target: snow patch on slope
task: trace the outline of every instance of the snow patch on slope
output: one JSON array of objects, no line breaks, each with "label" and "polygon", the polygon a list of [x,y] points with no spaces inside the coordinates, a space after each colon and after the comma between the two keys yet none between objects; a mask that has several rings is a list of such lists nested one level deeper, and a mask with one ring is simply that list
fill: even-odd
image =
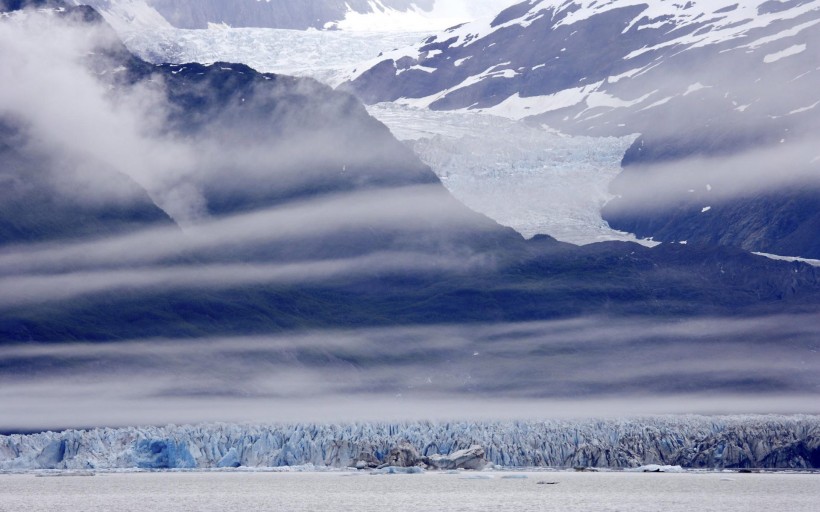
[{"label": "snow patch on slope", "polygon": [[806,50],[806,44],[801,44],[799,45],[794,45],[781,51],[766,55],[763,59],[764,63],[772,63],[787,57],[799,54]]},{"label": "snow patch on slope", "polygon": [[[633,78],[647,73],[661,64],[663,55],[668,57],[714,44],[738,41],[738,46],[723,51],[752,50],[796,36],[817,24],[820,20],[809,20],[747,43],[751,31],[780,24],[796,23],[820,10],[820,0],[785,4],[782,8],[767,0],[754,0],[738,3],[734,0],[695,0],[687,2],[647,2],[643,0],[584,0],[561,2],[554,0],[542,0],[520,5],[525,11],[494,25],[492,20],[483,19],[444,31],[432,39],[417,44],[415,50],[431,42],[446,43],[452,53],[459,56],[456,67],[460,67],[469,58],[484,54],[484,47],[506,39],[499,33],[511,27],[525,27],[547,16],[551,17],[547,30],[578,25],[580,30],[583,21],[606,12],[629,7],[638,14],[629,13],[624,32],[654,27],[666,34],[654,38],[654,43],[626,52],[623,57],[627,64],[634,59],[645,59],[654,51],[662,54],[649,63],[610,77],[596,86],[572,87],[540,96],[531,92],[523,96],[510,87],[501,87],[496,108],[483,111],[516,119],[577,105],[586,99],[590,109],[598,106],[625,107],[642,103],[645,97],[628,105],[596,105],[596,98],[588,98],[596,89],[604,95],[608,84],[615,84],[626,78]],[[500,78],[485,71],[465,77],[458,74],[459,83],[450,82],[438,91],[424,90],[419,96],[402,98],[401,103],[425,109],[439,100],[456,97],[463,90],[489,78]],[[380,56],[358,66],[355,72],[349,72],[346,79],[354,81],[369,69],[386,60],[396,61],[406,56],[422,59],[415,63],[429,69],[441,65],[442,75],[447,76],[446,64],[427,62],[426,56],[400,49]],[[772,62],[805,51],[805,45],[796,44],[786,50],[766,55],[766,62]],[[668,93],[651,105],[641,108],[654,108],[674,99]],[[683,96],[699,90],[689,88]]]},{"label": "snow patch on slope", "polygon": [[414,4],[409,10],[403,11],[386,7],[378,0],[372,0],[370,3],[372,12],[366,13],[357,12],[348,6],[348,11],[344,19],[337,22],[327,23],[326,28],[338,29],[348,31],[381,32],[424,32],[431,33],[481,18],[491,16],[498,12],[508,5],[514,4],[517,0],[436,0],[432,10],[425,10]]},{"label": "snow patch on slope", "polygon": [[139,30],[140,31],[168,29],[173,27],[161,14],[144,0],[73,0],[75,5],[89,5],[95,8],[114,29],[121,34]]}]

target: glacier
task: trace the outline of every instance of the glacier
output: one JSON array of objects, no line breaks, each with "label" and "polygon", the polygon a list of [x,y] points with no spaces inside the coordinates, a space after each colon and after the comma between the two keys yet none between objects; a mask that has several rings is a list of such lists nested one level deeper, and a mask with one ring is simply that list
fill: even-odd
[{"label": "glacier", "polygon": [[620,161],[637,135],[614,137],[569,136],[544,126],[532,125],[482,113],[435,111],[404,106],[394,103],[380,103],[368,106],[368,112],[391,129],[395,137],[409,145],[423,162],[433,169],[447,189],[462,203],[529,238],[539,234],[547,234],[561,241],[582,245],[609,240],[632,241],[651,246],[655,243],[611,228],[601,215],[601,208],[614,197],[609,190],[609,183],[621,172]]},{"label": "glacier", "polygon": [[[580,245],[609,240],[636,241],[648,246],[654,243],[611,228],[601,215],[601,207],[614,197],[608,190],[609,184],[621,171],[621,159],[637,135],[610,137],[567,136],[543,126],[521,123],[502,117],[470,111],[461,112],[437,111],[401,105],[398,101],[367,106],[369,114],[389,127],[396,138],[408,144],[425,164],[429,165],[455,197],[467,206],[528,237],[538,234],[548,234],[562,241]],[[387,49],[406,47],[423,39],[425,32],[308,31],[250,28],[232,28],[196,30],[158,28],[153,30],[129,30],[121,33],[128,48],[148,61],[182,64],[188,62],[241,62],[261,71],[311,77],[335,87],[343,82],[349,70]]]},{"label": "glacier", "polygon": [[184,29],[161,27],[148,30],[133,27],[125,28],[115,26],[124,43],[131,51],[149,62],[182,64],[192,62],[206,63],[223,62],[243,63],[261,72],[312,77],[334,86],[344,82],[346,70],[389,49],[405,47],[416,43],[426,37],[427,32],[405,31],[396,32],[293,30],[286,29],[240,28]]},{"label": "glacier", "polygon": [[820,416],[798,415],[790,416],[770,415],[766,416],[667,416],[624,419],[540,420],[493,422],[428,422],[272,425],[212,424],[133,428],[105,428],[0,436],[0,471],[19,471],[49,469],[74,470],[254,468],[342,468],[355,466],[358,461],[383,462],[392,448],[407,442],[425,456],[446,455],[477,445],[484,448],[487,460],[497,466],[512,468],[532,467],[632,469],[652,465],[702,469],[760,468],[801,469],[820,468]]}]

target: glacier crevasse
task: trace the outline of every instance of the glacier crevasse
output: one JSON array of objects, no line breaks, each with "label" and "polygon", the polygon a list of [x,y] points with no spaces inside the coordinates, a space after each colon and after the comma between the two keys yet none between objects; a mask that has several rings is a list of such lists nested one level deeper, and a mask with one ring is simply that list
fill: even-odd
[{"label": "glacier crevasse", "polygon": [[108,428],[0,436],[0,470],[141,468],[145,469],[302,466],[333,467],[354,466],[358,460],[383,462],[392,447],[407,441],[422,455],[448,454],[477,445],[483,447],[490,463],[508,467],[569,467],[632,468],[647,464],[676,465],[688,468],[820,468],[820,416],[737,416],[725,417],[675,416],[632,419],[481,422],[438,422],[263,425],[213,424],[113,429]]}]

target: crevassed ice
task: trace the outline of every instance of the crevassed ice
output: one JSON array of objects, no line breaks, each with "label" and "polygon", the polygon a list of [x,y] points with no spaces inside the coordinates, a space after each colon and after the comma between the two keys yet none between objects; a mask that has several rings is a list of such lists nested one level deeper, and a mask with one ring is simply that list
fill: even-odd
[{"label": "crevassed ice", "polygon": [[635,137],[598,137],[566,136],[542,127],[536,127],[498,117],[468,112],[439,112],[384,103],[367,107],[370,113],[389,127],[396,137],[407,142],[422,160],[436,172],[446,187],[459,201],[528,237],[538,234],[547,234],[566,242],[585,244],[607,240],[639,241],[632,235],[611,229],[601,216],[601,207],[612,197],[608,190],[609,183],[620,171],[620,161]]},{"label": "crevassed ice", "polygon": [[816,462],[820,447],[820,416],[742,416],[722,417],[676,416],[629,419],[490,422],[447,422],[269,425],[216,424],[55,432],[27,435],[0,436],[0,470],[48,469],[185,468],[309,466],[314,467],[347,467],[361,460],[380,462],[399,442],[410,442],[422,455],[447,454],[477,444],[484,448],[489,462],[508,467],[586,467],[627,468],[653,464],[712,469],[738,467],[807,468]]}]

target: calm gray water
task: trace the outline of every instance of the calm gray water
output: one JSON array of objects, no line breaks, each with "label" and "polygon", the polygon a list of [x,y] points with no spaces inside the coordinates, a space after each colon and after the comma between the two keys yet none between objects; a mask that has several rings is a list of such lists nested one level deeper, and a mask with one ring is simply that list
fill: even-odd
[{"label": "calm gray water", "polygon": [[[336,473],[154,473],[102,474],[86,477],[36,477],[32,475],[0,475],[0,512],[44,511],[241,511],[427,511],[617,511],[718,510],[726,512],[776,510],[792,512],[816,512],[820,503],[820,474],[733,474],[721,473],[699,474],[587,473],[556,472],[552,473],[509,473],[394,475],[379,475]],[[558,482],[548,486],[537,482]]]}]

